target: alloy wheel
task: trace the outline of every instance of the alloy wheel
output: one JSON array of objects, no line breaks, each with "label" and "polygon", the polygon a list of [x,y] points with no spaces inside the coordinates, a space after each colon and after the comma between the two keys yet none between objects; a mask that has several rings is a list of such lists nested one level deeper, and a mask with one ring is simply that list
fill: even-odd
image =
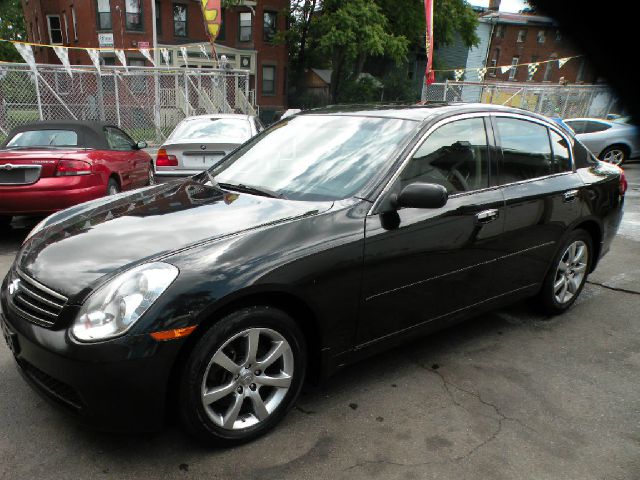
[{"label": "alloy wheel", "polygon": [[286,339],[274,330],[266,328],[250,328],[235,335],[226,341],[213,355],[205,371],[201,387],[201,401],[208,416],[217,426],[229,430],[239,430],[253,426],[265,421],[283,401],[291,385],[294,372],[294,358],[292,350]]},{"label": "alloy wheel", "polygon": [[611,149],[606,152],[603,157],[603,160],[607,162],[612,164],[619,165],[624,162],[625,158],[625,152],[619,149]]},{"label": "alloy wheel", "polygon": [[569,245],[563,254],[556,270],[553,288],[555,300],[561,305],[567,303],[572,300],[579,290],[585,277],[588,263],[588,246],[581,240],[576,240]]}]

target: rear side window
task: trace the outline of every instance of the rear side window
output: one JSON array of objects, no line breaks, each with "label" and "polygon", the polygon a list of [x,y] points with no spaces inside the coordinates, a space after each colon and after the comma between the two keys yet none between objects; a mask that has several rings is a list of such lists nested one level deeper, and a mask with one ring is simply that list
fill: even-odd
[{"label": "rear side window", "polygon": [[553,153],[553,169],[554,173],[559,173],[572,170],[571,159],[569,149],[570,147],[562,136],[553,131],[550,131],[551,142]]},{"label": "rear side window", "polygon": [[587,121],[586,123],[585,121],[585,126],[584,133],[595,133],[607,130],[611,128],[611,126],[610,125],[599,122]]},{"label": "rear side window", "polygon": [[76,132],[71,130],[30,130],[17,133],[14,137],[9,140],[6,145],[8,147],[36,147],[59,146],[78,146],[78,137]]},{"label": "rear side window", "polygon": [[580,134],[585,133],[586,123],[587,122],[583,121],[576,120],[574,121],[565,121],[565,123],[575,132],[573,133]]},{"label": "rear side window", "polygon": [[555,173],[548,131],[545,126],[532,122],[511,118],[498,117],[496,121],[497,131],[503,153],[503,161],[500,170],[500,184],[506,184],[541,177]]},{"label": "rear side window", "polygon": [[418,149],[403,171],[400,177],[401,188],[416,182],[442,184],[449,193],[465,192],[488,187],[489,183],[488,164],[488,151],[487,138],[483,118],[473,118],[451,122],[444,125],[433,132]]}]

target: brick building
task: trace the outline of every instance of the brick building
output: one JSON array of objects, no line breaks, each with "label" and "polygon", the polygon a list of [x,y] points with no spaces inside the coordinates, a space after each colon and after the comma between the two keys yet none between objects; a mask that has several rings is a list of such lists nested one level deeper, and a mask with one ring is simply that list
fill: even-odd
[{"label": "brick building", "polygon": [[[486,67],[541,62],[582,55],[562,33],[557,24],[552,18],[534,14],[522,13],[517,14],[490,11],[480,18],[483,23],[487,22],[492,26],[488,49]],[[571,59],[560,69],[557,62],[542,63],[534,74],[530,75],[526,66],[514,68],[503,74],[499,69],[488,70],[486,80],[526,82],[542,82],[557,83],[563,78],[565,82],[590,84],[597,82],[597,76],[584,57]]]},{"label": "brick building", "polygon": [[[212,64],[200,51],[201,44],[209,51],[199,0],[22,0],[28,37],[30,42],[94,48],[126,48],[153,47],[152,9],[155,5],[155,20],[158,46],[169,49],[172,66],[184,66],[184,62],[178,53],[181,46],[187,47],[189,67],[211,68]],[[223,11],[222,29],[216,43],[217,54],[226,56],[231,67],[251,70],[251,90],[255,90],[256,102],[265,113],[286,110],[287,49],[285,45],[273,45],[271,41],[276,32],[286,29],[286,18],[284,14],[289,5],[289,0],[273,0],[259,1],[245,0],[241,6]],[[61,63],[51,48],[33,48],[38,63]],[[70,49],[69,58],[72,65],[91,65],[88,54],[84,51]],[[131,65],[150,65],[138,51],[126,51],[127,62]],[[113,52],[103,51],[101,57],[106,65],[117,63]]]}]

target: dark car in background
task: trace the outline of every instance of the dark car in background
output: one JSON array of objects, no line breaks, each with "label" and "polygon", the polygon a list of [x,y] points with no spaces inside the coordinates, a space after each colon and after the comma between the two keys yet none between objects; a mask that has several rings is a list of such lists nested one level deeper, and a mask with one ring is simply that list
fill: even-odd
[{"label": "dark car in background", "polygon": [[15,215],[38,215],[47,214],[93,199],[153,183],[153,167],[151,157],[141,149],[147,147],[144,142],[135,143],[121,128],[108,124],[74,121],[46,121],[26,124],[11,131],[0,147],[0,227],[8,225]]},{"label": "dark car in background", "polygon": [[522,298],[537,296],[537,304],[550,314],[561,314],[573,304],[600,258],[607,252],[621,220],[626,184],[622,169],[595,159],[573,136],[543,116],[505,107],[443,104],[417,107],[340,108],[312,111],[282,120],[235,151],[223,163],[195,177],[81,205],[50,216],[29,234],[2,284],[0,298],[3,333],[26,380],[40,393],[84,423],[111,430],[156,429],[173,408],[189,432],[208,442],[230,446],[253,439],[274,427],[294,404],[305,379],[320,379],[366,356]]}]

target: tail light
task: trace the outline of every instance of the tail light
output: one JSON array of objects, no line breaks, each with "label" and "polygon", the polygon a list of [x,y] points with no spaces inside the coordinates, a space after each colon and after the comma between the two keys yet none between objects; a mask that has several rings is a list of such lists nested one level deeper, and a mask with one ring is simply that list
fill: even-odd
[{"label": "tail light", "polygon": [[177,166],[178,162],[177,157],[173,155],[168,155],[166,149],[159,149],[157,155],[156,162],[156,166],[160,167]]},{"label": "tail light", "polygon": [[91,165],[87,162],[79,160],[67,160],[63,159],[58,161],[56,168],[55,175],[60,176],[86,175],[91,173]]},{"label": "tail light", "polygon": [[620,169],[620,194],[623,195],[625,194],[628,187],[628,183],[623,169]]}]

